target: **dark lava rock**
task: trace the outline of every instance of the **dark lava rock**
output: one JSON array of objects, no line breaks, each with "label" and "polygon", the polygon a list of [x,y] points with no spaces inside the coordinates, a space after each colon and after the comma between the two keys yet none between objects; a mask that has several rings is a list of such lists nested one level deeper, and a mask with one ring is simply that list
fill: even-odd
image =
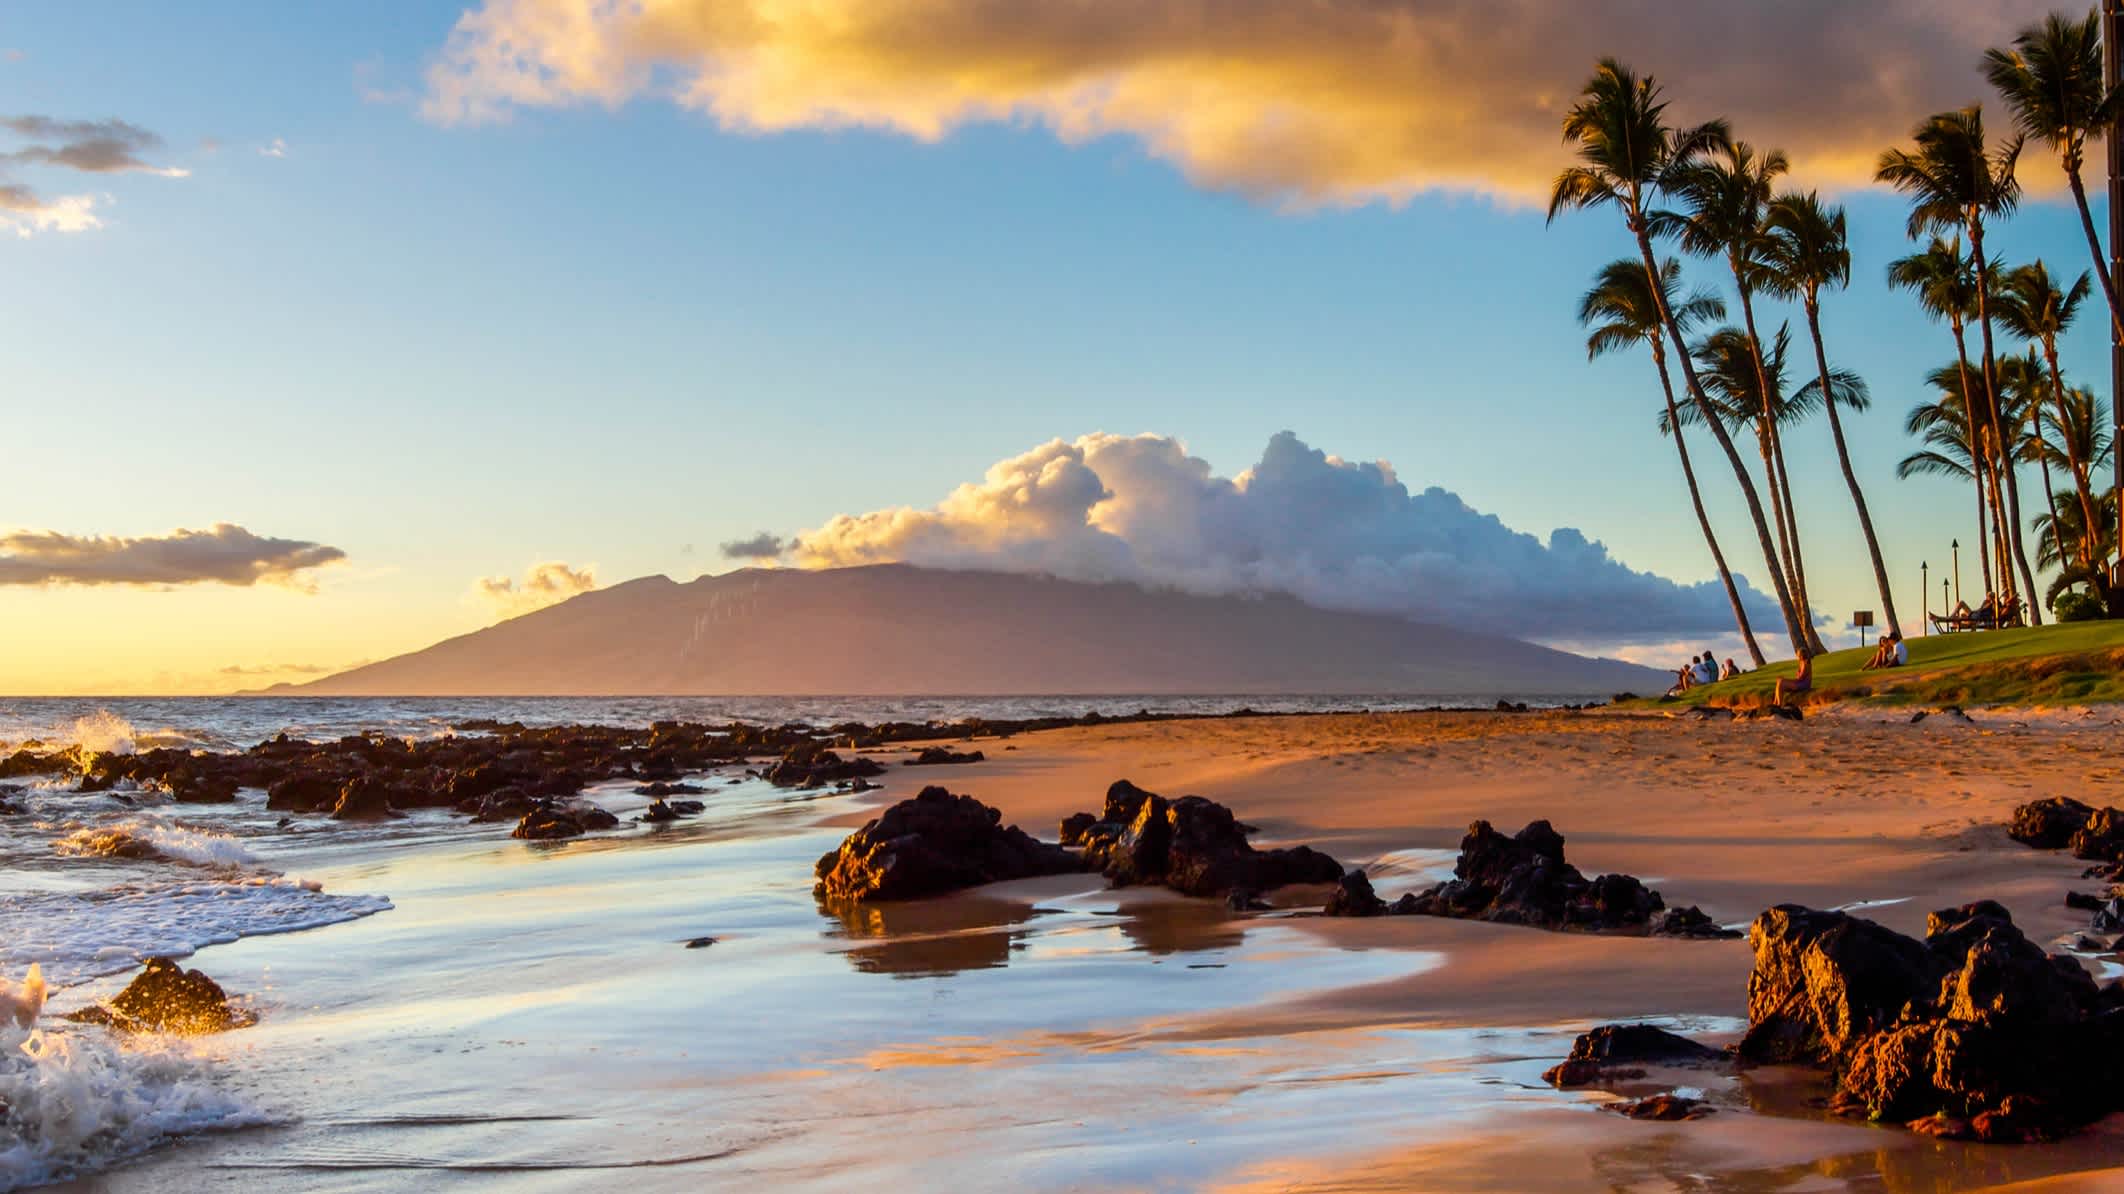
[{"label": "dark lava rock", "polygon": [[330,814],[333,819],[345,821],[365,821],[389,819],[399,815],[393,808],[391,798],[395,790],[383,781],[366,776],[349,781],[343,786]]},{"label": "dark lava rock", "polygon": [[600,807],[585,805],[573,810],[572,815],[577,823],[585,831],[601,830],[616,827],[620,822],[616,815]]},{"label": "dark lava rock", "polygon": [[979,750],[968,752],[957,752],[942,746],[924,747],[914,758],[901,761],[903,766],[957,765],[982,762],[986,759],[984,753]]},{"label": "dark lava rock", "polygon": [[1344,875],[1323,910],[1323,915],[1339,917],[1369,917],[1383,915],[1387,910],[1386,902],[1377,896],[1366,874],[1360,869],[1354,869]]},{"label": "dark lava rock", "polygon": [[124,990],[106,1004],[77,1011],[66,1018],[78,1022],[102,1024],[122,1033],[150,1032],[195,1035],[220,1032],[257,1023],[255,1014],[240,1008],[231,1008],[224,988],[199,970],[185,970],[167,958],[151,958]]},{"label": "dark lava rock", "polygon": [[846,760],[833,751],[807,745],[790,748],[777,762],[762,773],[762,778],[779,787],[814,789],[849,780],[883,774],[884,768],[873,759],[861,757]]},{"label": "dark lava rock", "polygon": [[839,848],[818,860],[816,893],[821,899],[856,901],[917,898],[998,881],[1081,870],[1084,862],[1065,849],[1038,841],[1014,826],[1002,826],[1000,812],[969,796],[957,795],[932,785],[910,800],[901,801],[848,837]]},{"label": "dark lava rock", "polygon": [[2040,849],[2056,849],[2066,847],[2078,832],[2086,828],[2095,811],[2090,806],[2068,797],[2050,797],[2023,804],[2015,809],[2008,827],[2009,836],[2032,847]]},{"label": "dark lava rock", "polygon": [[1723,1062],[1729,1057],[1723,1052],[1649,1024],[1604,1025],[1579,1035],[1565,1061],[1543,1073],[1544,1080],[1560,1088],[1578,1087],[1616,1078],[1642,1076],[1642,1070],[1634,1068],[1647,1064],[1676,1065],[1698,1065]]},{"label": "dark lava rock", "polygon": [[1713,1109],[1702,1101],[1670,1093],[1662,1093],[1637,1100],[1607,1104],[1604,1109],[1638,1120],[1665,1121],[1694,1120],[1713,1113]]},{"label": "dark lava rock", "polygon": [[685,941],[684,946],[688,950],[708,948],[716,944],[718,939],[712,936],[702,936]]},{"label": "dark lava rock", "polygon": [[543,803],[518,789],[512,787],[497,790],[478,798],[472,810],[472,818],[475,822],[486,823],[519,820],[528,812]]},{"label": "dark lava rock", "polygon": [[323,774],[297,774],[280,779],[268,785],[268,809],[282,811],[309,812],[332,807],[338,800],[344,781],[335,775]]},{"label": "dark lava rock", "polygon": [[1473,822],[1463,839],[1454,878],[1394,904],[1393,911],[1562,929],[1603,932],[1660,932],[1668,935],[1714,937],[1739,935],[1719,928],[1693,907],[1667,917],[1664,898],[1630,875],[1609,874],[1589,880],[1565,860],[1563,838],[1546,820],[1532,822],[1511,838],[1501,835],[1486,821]]},{"label": "dark lava rock", "polygon": [[2069,891],[2064,895],[2064,902],[2067,907],[2083,911],[2093,912],[2102,909],[2106,902],[2104,897],[2098,894]]},{"label": "dark lava rock", "polygon": [[1073,847],[1081,845],[1085,833],[1099,822],[1099,815],[1087,812],[1079,812],[1064,819],[1059,826],[1059,841],[1061,845]]},{"label": "dark lava rock", "polygon": [[1833,1107],[1929,1134],[2002,1142],[2052,1139],[2124,1106],[2113,1073],[2124,1056],[2124,991],[2100,989],[2073,959],[2049,956],[2015,927],[2006,909],[1990,900],[1932,913],[1923,944],[1849,915],[1783,906],[1766,911],[1749,930],[1757,958],[1749,986],[1749,1029],[1740,1051],[1755,1061],[1820,1061],[1835,1070],[1839,1088]]},{"label": "dark lava rock", "polygon": [[2124,812],[2114,808],[2104,807],[2093,811],[2084,826],[2074,832],[2067,844],[2074,857],[2084,860],[2098,862],[2124,862]]},{"label": "dark lava rock", "polygon": [[680,814],[661,799],[655,799],[638,818],[644,822],[653,823],[669,822],[679,819]]},{"label": "dark lava rock", "polygon": [[1086,860],[1117,885],[1162,885],[1193,896],[1221,896],[1235,889],[1257,892],[1296,883],[1332,883],[1341,880],[1344,868],[1331,857],[1305,846],[1257,851],[1246,838],[1252,827],[1239,823],[1227,807],[1194,795],[1171,800],[1139,788],[1124,779],[1110,786],[1100,820],[1085,826],[1082,813],[1065,824],[1075,829]]},{"label": "dark lava rock", "polygon": [[665,797],[677,795],[696,795],[703,794],[705,790],[697,786],[684,783],[673,783],[658,781],[634,788],[634,794],[656,797]]},{"label": "dark lava rock", "polygon": [[585,832],[585,827],[575,815],[551,806],[540,806],[525,814],[512,833],[511,837],[528,840],[552,840],[578,836]]}]

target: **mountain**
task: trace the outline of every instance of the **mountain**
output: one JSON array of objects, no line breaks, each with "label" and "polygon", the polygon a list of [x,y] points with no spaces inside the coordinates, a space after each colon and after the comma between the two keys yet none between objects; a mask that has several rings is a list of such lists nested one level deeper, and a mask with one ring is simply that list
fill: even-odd
[{"label": "mountain", "polygon": [[325,695],[699,695],[1380,694],[1442,696],[1591,695],[1665,687],[1664,674],[1618,661],[1591,659],[1515,640],[1378,615],[1324,611],[1285,596],[1195,596],[1119,583],[1083,583],[1040,576],[881,565],[830,570],[746,569],[681,584],[661,575],[625,582],[420,650],[280,691]]}]

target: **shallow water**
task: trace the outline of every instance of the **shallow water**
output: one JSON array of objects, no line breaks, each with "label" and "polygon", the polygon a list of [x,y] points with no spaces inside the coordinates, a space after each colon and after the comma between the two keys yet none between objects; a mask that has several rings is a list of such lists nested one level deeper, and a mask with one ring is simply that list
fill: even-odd
[{"label": "shallow water", "polygon": [[[2004,1153],[1809,1120],[1805,1082],[1682,1075],[1725,1111],[1705,1125],[1634,1125],[1595,1112],[1605,1095],[1551,1091],[1539,1078],[1585,1024],[1469,1029],[1394,1026],[1274,1035],[1186,1031],[1193,1016],[1275,1004],[1449,964],[1412,921],[1405,949],[1343,950],[1281,912],[1235,917],[1219,905],[1068,876],[999,885],[953,899],[851,909],[824,908],[811,896],[811,863],[844,833],[821,822],[857,808],[853,798],[784,792],[732,774],[709,774],[701,817],[554,843],[530,843],[435,812],[373,826],[304,818],[284,830],[253,791],[229,807],[171,806],[141,792],[78,797],[51,783],[26,790],[0,841],[0,966],[42,961],[58,985],[53,1013],[114,992],[137,955],[180,949],[262,1015],[258,1026],[217,1037],[115,1049],[99,1030],[42,1022],[50,1057],[0,1056],[0,1092],[16,1107],[77,1108],[122,1130],[56,1138],[73,1152],[0,1149],[0,1186],[88,1171],[78,1190],[515,1190],[764,1188],[1149,1189],[1334,1184],[1381,1167],[1380,1189],[1526,1189],[1526,1173],[1583,1175],[1570,1189],[1946,1191],[2102,1164],[2115,1139]],[[1366,861],[1409,884],[1451,868],[1451,852],[1406,848]],[[625,819],[647,803],[622,782],[587,793]],[[1735,1022],[1666,1022],[1684,1032],[1730,1033]]]}]

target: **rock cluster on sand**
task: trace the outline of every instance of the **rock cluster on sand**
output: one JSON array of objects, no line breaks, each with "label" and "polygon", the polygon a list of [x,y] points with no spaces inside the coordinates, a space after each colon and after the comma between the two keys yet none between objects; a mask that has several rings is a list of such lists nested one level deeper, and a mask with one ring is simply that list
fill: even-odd
[{"label": "rock cluster on sand", "polygon": [[1814,1062],[1832,1067],[1839,1083],[1834,1108],[1945,1137],[2016,1141],[2051,1139],[2124,1106],[2124,1090],[2113,1078],[2124,1057],[2124,994],[2115,983],[2101,990],[2073,959],[2049,956],[2017,930],[2003,906],[1986,901],[1932,913],[1923,943],[1850,915],[1783,905],[1762,913],[1748,931],[1756,962],[1748,986],[1749,1029],[1737,1049],[1750,1062]]},{"label": "rock cluster on sand", "polygon": [[614,828],[620,823],[617,816],[598,806],[557,801],[539,801],[524,813],[512,833],[511,837],[527,840],[553,840],[579,836],[586,832]]},{"label": "rock cluster on sand", "polygon": [[122,992],[103,1005],[85,1008],[66,1017],[76,1022],[101,1024],[124,1033],[153,1032],[192,1035],[220,1032],[256,1024],[256,1014],[231,1006],[224,988],[199,970],[185,970],[167,958],[152,958]]},{"label": "rock cluster on sand", "polygon": [[1668,909],[1662,896],[1629,875],[1605,874],[1590,880],[1564,859],[1564,839],[1546,820],[1537,820],[1509,838],[1484,821],[1473,822],[1463,839],[1453,878],[1420,893],[1407,893],[1389,905],[1379,901],[1362,875],[1346,880],[1324,910],[1332,915],[1418,914],[1526,925],[1550,929],[1698,937],[1738,937],[1737,932],[1720,928],[1696,907]]},{"label": "rock cluster on sand", "polygon": [[901,761],[904,766],[962,765],[986,761],[983,751],[958,752],[942,746],[928,746],[919,751],[916,757]]},{"label": "rock cluster on sand", "polygon": [[811,790],[881,774],[885,769],[873,759],[859,757],[845,759],[833,751],[812,744],[790,749],[773,765],[760,774],[775,786]]},{"label": "rock cluster on sand", "polygon": [[2095,862],[2124,862],[2124,811],[2111,807],[2095,808],[2068,797],[2050,797],[2024,804],[2015,809],[2007,830],[2010,836],[2034,848],[2043,849],[2069,848],[2074,857]]},{"label": "rock cluster on sand", "polygon": [[1062,843],[1082,847],[1085,861],[1117,885],[1163,885],[1188,896],[1228,897],[1233,893],[1255,893],[1291,884],[1337,882],[1344,870],[1332,857],[1306,846],[1257,851],[1246,838],[1252,828],[1236,820],[1229,808],[1196,795],[1170,799],[1144,790],[1124,779],[1108,787],[1102,814],[1079,813],[1062,822]]},{"label": "rock cluster on sand", "polygon": [[1000,812],[969,796],[955,795],[941,787],[929,786],[912,798],[895,804],[818,861],[816,893],[822,899],[842,901],[895,900],[927,896],[998,881],[1084,870],[1084,861],[1066,849],[1038,841],[1015,826],[1002,826]]}]

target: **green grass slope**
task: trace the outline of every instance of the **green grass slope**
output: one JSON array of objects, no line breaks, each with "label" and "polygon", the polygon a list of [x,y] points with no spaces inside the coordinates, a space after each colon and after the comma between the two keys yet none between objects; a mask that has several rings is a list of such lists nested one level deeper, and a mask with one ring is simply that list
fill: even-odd
[{"label": "green grass slope", "polygon": [[[1832,652],[1816,659],[1814,690],[1802,703],[1810,705],[1847,701],[1886,705],[2057,706],[2124,701],[2124,621],[2099,621],[2030,628],[1911,637],[1907,666],[1881,671],[1862,671],[1872,648]],[[1796,662],[1788,660],[1724,682],[1695,688],[1672,701],[1646,700],[1639,705],[1670,708],[1704,704],[1741,708],[1770,704],[1775,681],[1795,674]]]}]

